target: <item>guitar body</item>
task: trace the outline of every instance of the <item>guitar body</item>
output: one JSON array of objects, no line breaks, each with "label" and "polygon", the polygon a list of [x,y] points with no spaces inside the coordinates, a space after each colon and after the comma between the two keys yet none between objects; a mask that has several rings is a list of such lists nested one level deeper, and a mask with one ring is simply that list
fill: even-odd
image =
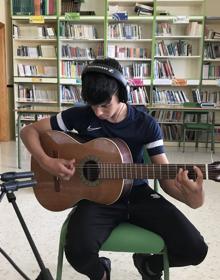
[{"label": "guitar body", "polygon": [[131,163],[133,162],[131,153],[126,143],[119,139],[98,138],[87,142],[83,142],[62,132],[50,130],[42,134],[40,138],[43,149],[50,156],[56,158],[71,159],[76,158],[76,165],[81,167],[77,168],[72,178],[68,181],[63,180],[50,174],[40,167],[40,166],[32,156],[31,161],[31,168],[35,175],[35,179],[37,180],[37,185],[34,189],[35,196],[42,206],[51,211],[61,211],[65,209],[73,207],[76,203],[83,199],[84,199],[103,204],[111,204],[118,200],[120,196],[130,191],[133,180],[121,179],[112,180],[99,178],[99,169],[98,165],[102,163]]}]

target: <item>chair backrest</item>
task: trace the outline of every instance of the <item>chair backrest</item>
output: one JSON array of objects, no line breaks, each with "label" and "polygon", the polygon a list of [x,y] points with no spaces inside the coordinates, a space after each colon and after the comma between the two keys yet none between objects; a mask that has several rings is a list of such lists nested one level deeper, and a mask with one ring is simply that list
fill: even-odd
[{"label": "chair backrest", "polygon": [[183,124],[192,123],[196,123],[198,124],[203,123],[211,125],[214,125],[214,113],[207,110],[201,110],[197,111],[184,111],[183,116]]}]

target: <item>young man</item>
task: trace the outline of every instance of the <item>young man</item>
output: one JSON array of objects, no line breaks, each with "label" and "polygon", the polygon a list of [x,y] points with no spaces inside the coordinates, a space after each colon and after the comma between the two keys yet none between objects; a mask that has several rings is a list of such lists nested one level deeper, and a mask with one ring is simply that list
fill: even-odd
[{"label": "young man", "polygon": [[[152,162],[156,164],[167,164],[168,160],[164,151],[163,141],[160,127],[150,115],[126,103],[129,90],[120,65],[116,60],[108,58],[94,61],[85,68],[82,74],[82,97],[87,105],[80,107],[73,107],[51,117],[29,125],[23,128],[21,132],[21,137],[25,145],[32,155],[45,170],[67,181],[75,172],[75,159],[70,160],[53,158],[49,157],[42,148],[39,138],[40,133],[49,129],[67,131],[76,130],[80,136],[91,139],[99,137],[120,138],[126,142],[131,151],[134,163],[143,163],[143,148],[146,146]],[[168,251],[170,267],[196,265],[203,261],[207,253],[207,246],[199,232],[181,212],[173,205],[160,195],[155,198],[154,192],[148,185],[146,180],[134,180],[133,187],[129,195],[122,197],[115,203],[107,206],[84,200],[79,202],[76,209],[69,222],[65,251],[67,259],[76,271],[88,276],[92,280],[110,280],[110,260],[103,257],[99,259],[99,250],[102,244],[108,237],[113,229],[120,223],[126,221],[158,233],[165,241]],[[203,183],[203,175],[199,168],[195,166],[194,169],[197,176],[195,181],[189,180],[187,170],[180,169],[174,180],[161,180],[160,185],[166,193],[193,208],[200,207],[204,202]],[[162,257],[158,255],[133,254],[134,263],[141,275],[143,280],[157,280],[161,279],[163,264]]]}]

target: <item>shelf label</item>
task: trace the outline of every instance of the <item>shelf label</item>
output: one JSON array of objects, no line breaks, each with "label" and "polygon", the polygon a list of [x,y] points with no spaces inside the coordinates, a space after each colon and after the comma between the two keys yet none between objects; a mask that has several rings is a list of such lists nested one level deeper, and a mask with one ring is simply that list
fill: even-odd
[{"label": "shelf label", "polygon": [[173,18],[173,23],[176,24],[188,24],[189,22],[189,17],[187,16],[177,16]]},{"label": "shelf label", "polygon": [[77,84],[81,84],[81,79],[77,78],[75,80],[76,85]]},{"label": "shelf label", "polygon": [[69,13],[65,13],[65,20],[81,19],[80,18],[80,13],[78,12],[67,12]]},{"label": "shelf label", "polygon": [[35,77],[30,80],[34,83],[42,82],[41,81],[43,80],[41,78],[37,78]]},{"label": "shelf label", "polygon": [[128,20],[128,13],[126,11],[122,11],[120,12],[116,12],[112,14],[112,19],[117,21],[121,21]]},{"label": "shelf label", "polygon": [[31,23],[35,23],[40,24],[45,22],[44,16],[30,16],[29,21]]},{"label": "shelf label", "polygon": [[144,79],[138,78],[131,78],[133,79],[129,79],[128,82],[130,86],[143,86],[144,85],[143,80]]},{"label": "shelf label", "polygon": [[217,86],[220,86],[220,79],[216,79]]},{"label": "shelf label", "polygon": [[172,80],[170,79],[163,78],[161,79],[154,79],[153,84],[156,85],[171,85],[172,84]]},{"label": "shelf label", "polygon": [[185,79],[172,79],[172,85],[179,86],[186,86],[187,84],[187,80]]}]

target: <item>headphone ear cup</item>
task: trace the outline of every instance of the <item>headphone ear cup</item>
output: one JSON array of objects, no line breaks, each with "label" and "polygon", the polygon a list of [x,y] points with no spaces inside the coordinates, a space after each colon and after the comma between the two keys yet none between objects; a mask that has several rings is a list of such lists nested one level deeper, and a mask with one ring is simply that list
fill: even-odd
[{"label": "headphone ear cup", "polygon": [[126,86],[127,96],[130,92],[130,84],[128,82]]},{"label": "headphone ear cup", "polygon": [[123,94],[121,102],[122,101],[126,103],[128,100],[128,99],[130,92],[130,85],[127,81],[126,85],[123,85]]},{"label": "headphone ear cup", "polygon": [[124,84],[121,90],[121,98],[119,98],[121,102],[125,102],[125,104],[128,100],[128,98],[130,90],[130,86],[128,85],[125,86]]}]

